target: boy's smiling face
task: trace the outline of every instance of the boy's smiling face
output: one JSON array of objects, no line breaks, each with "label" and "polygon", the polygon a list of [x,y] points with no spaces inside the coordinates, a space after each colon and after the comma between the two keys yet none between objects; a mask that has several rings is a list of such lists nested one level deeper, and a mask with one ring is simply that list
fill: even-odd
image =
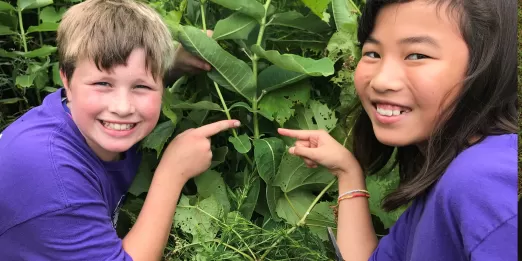
[{"label": "boy's smiling face", "polygon": [[158,76],[155,81],[149,69],[145,67],[146,56],[143,49],[136,49],[130,54],[126,65],[115,65],[111,71],[100,71],[91,60],[82,60],[78,62],[70,82],[67,82],[65,75],[61,74],[69,102],[69,106],[73,119],[89,145],[102,160],[109,161],[118,159],[118,155],[127,150],[141,140],[153,130],[159,118],[161,110],[161,100],[163,92],[163,82]]}]

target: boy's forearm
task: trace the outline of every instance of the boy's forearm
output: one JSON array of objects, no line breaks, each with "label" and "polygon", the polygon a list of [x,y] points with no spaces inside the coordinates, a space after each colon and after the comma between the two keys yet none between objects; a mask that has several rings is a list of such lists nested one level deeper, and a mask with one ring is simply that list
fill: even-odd
[{"label": "boy's forearm", "polygon": [[[368,199],[365,197],[357,197],[355,198],[345,199],[340,202],[338,212],[337,243],[345,261],[367,261],[377,246],[377,240],[371,218]],[[339,179],[339,193],[357,189],[366,189],[363,174],[359,175],[350,175],[353,177],[344,177]]]},{"label": "boy's forearm", "polygon": [[158,166],[142,209],[137,219],[135,224],[123,240],[123,247],[128,254],[136,261],[149,260],[160,260],[171,230],[172,222],[178,200],[185,181],[181,180],[178,182],[172,182],[175,173],[171,170],[164,169]]}]

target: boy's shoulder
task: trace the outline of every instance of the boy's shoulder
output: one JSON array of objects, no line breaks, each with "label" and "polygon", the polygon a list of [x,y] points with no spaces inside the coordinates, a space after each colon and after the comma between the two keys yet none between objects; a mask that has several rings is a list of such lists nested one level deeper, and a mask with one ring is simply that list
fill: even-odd
[{"label": "boy's shoulder", "polygon": [[71,184],[79,186],[95,178],[96,169],[102,167],[89,153],[88,149],[82,145],[80,134],[75,132],[68,121],[67,115],[61,106],[61,98],[60,91],[48,95],[40,106],[31,109],[6,128],[1,134],[0,143],[0,199],[0,235],[7,229],[17,224],[39,215],[68,207],[73,203],[72,190],[85,188],[71,187]]}]

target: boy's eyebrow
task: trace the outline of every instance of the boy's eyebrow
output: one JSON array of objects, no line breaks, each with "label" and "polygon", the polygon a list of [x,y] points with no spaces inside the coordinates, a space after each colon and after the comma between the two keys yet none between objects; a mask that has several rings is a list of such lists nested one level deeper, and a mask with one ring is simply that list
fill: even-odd
[{"label": "boy's eyebrow", "polygon": [[[439,44],[436,41],[436,40],[431,37],[427,36],[413,36],[415,37],[410,37],[404,38],[399,41],[399,44],[408,44],[425,43],[431,45],[436,48],[440,48]],[[371,36],[369,36],[366,41],[366,43],[370,43],[379,45],[382,44],[378,40]]]}]

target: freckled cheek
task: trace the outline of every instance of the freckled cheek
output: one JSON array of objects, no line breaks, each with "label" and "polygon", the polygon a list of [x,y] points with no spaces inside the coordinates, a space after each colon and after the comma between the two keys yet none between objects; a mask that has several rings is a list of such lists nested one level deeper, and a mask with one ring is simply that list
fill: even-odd
[{"label": "freckled cheek", "polygon": [[152,120],[156,121],[159,117],[161,112],[161,95],[153,94],[149,95],[136,97],[137,105],[139,108],[140,113],[142,117],[146,118],[148,120]]}]

